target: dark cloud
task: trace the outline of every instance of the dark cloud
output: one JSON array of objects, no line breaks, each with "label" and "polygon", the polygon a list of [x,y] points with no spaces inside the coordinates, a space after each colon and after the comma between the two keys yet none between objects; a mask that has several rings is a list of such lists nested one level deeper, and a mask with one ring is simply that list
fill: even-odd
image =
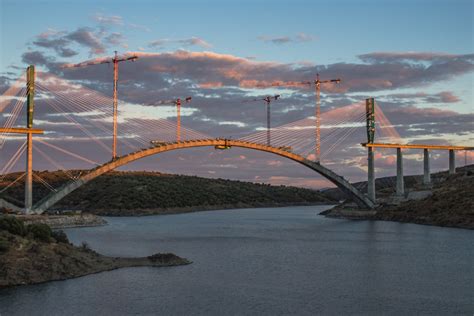
[{"label": "dark cloud", "polygon": [[86,27],[82,27],[64,36],[64,38],[72,41],[78,43],[78,44],[89,48],[91,54],[101,54],[105,52],[105,48],[98,37],[93,33],[92,29]]},{"label": "dark cloud", "polygon": [[65,38],[57,38],[53,39],[41,37],[38,37],[38,39],[34,41],[33,40],[33,45],[40,47],[52,49],[60,56],[63,57],[70,57],[74,56],[78,54],[79,53],[67,47],[70,43],[70,41]]},{"label": "dark cloud", "polygon": [[82,27],[70,32],[60,32],[52,30],[44,33],[39,34],[31,44],[38,48],[52,49],[60,57],[71,57],[76,55],[79,53],[70,47],[72,45],[76,45],[88,48],[91,56],[101,54],[105,52],[106,45],[110,45],[114,46],[119,45],[126,47],[125,39],[122,34],[117,32],[109,33],[104,29],[96,33],[93,28]]},{"label": "dark cloud", "polygon": [[50,67],[52,64],[54,59],[51,57],[46,56],[42,53],[38,51],[30,51],[23,54],[22,55],[22,61],[27,64],[40,65],[42,65]]}]

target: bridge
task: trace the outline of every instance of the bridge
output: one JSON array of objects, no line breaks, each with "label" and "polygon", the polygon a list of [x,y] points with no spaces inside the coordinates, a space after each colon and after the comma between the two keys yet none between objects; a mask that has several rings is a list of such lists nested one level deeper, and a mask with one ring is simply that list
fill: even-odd
[{"label": "bridge", "polygon": [[[267,104],[267,128],[236,139],[224,138],[216,138],[188,128],[182,128],[180,120],[180,99],[174,102],[177,106],[177,123],[166,120],[157,120],[158,127],[146,121],[121,123],[123,134],[128,133],[129,137],[117,134],[117,109],[118,101],[114,92],[114,100],[82,86],[77,94],[68,95],[63,91],[47,85],[48,79],[35,84],[35,73],[34,66],[29,66],[27,72],[26,89],[20,89],[18,82],[8,90],[0,101],[0,113],[9,106],[13,109],[4,125],[0,130],[0,151],[9,135],[18,134],[27,136],[27,140],[3,167],[0,176],[2,180],[26,150],[26,171],[0,192],[2,193],[15,183],[25,177],[25,202],[23,207],[0,198],[0,206],[32,213],[41,214],[49,209],[66,196],[88,182],[105,173],[143,158],[167,152],[189,148],[208,147],[219,149],[228,149],[236,147],[269,153],[292,160],[324,177],[335,185],[361,208],[373,208],[376,204],[375,189],[374,148],[397,148],[397,193],[401,193],[403,186],[403,170],[401,148],[420,148],[425,150],[425,174],[426,170],[427,150],[450,150],[450,170],[454,170],[454,150],[473,150],[473,147],[456,146],[405,145],[398,143],[375,143],[374,139],[376,128],[382,139],[401,140],[398,135],[373,98],[351,105],[320,114],[317,108],[316,117],[310,117],[275,127],[271,127],[269,100]],[[82,132],[101,149],[112,154],[112,159],[101,163],[72,150],[53,144],[49,138],[42,135],[50,135],[55,133],[33,127],[34,97],[36,88],[43,95],[49,96],[39,100],[45,108],[49,106]],[[325,157],[353,133],[365,125],[368,142],[362,144],[368,151],[368,191],[364,193],[339,174],[322,164],[321,157]],[[33,148],[45,159],[69,176],[71,181],[55,189],[33,171]],[[36,142],[57,152],[94,165],[92,169],[78,176],[72,176],[62,164],[54,157],[33,144],[33,134]],[[111,134],[111,130],[101,123],[91,120],[80,123],[81,113],[105,111],[102,115],[107,121],[113,114],[113,151],[102,140]],[[52,191],[33,205],[32,181],[33,177]],[[27,105],[27,128],[14,127],[15,120],[20,116],[24,98]],[[117,140],[133,150],[119,155]],[[114,104],[113,112],[105,110],[103,104]],[[375,120],[376,108],[380,123],[376,127]],[[50,80],[52,74],[40,74]],[[87,99],[83,96],[85,90],[91,97]],[[95,130],[91,131],[86,126],[92,124]],[[75,117],[69,113],[79,113]],[[54,77],[57,82],[62,78]],[[96,135],[101,132],[102,138]]]},{"label": "bridge", "polygon": [[139,159],[164,152],[188,148],[201,147],[220,147],[225,148],[238,147],[262,151],[272,153],[295,161],[307,167],[323,176],[332,182],[357,203],[361,207],[367,207],[372,208],[375,204],[346,180],[329,169],[319,164],[309,160],[299,155],[289,152],[285,150],[266,145],[238,140],[218,139],[204,139],[179,142],[163,143],[151,148],[141,150],[112,160],[94,169],[76,181],[69,183],[34,206],[33,213],[42,213],[64,197],[84,184],[105,173]]}]

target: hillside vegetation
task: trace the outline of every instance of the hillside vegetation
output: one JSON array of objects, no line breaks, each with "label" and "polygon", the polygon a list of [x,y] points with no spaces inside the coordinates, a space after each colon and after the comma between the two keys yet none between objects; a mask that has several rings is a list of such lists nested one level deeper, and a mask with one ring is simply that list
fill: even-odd
[{"label": "hillside vegetation", "polygon": [[47,224],[33,224],[25,225],[24,222],[12,216],[6,216],[0,215],[0,288],[12,286],[38,283],[55,280],[60,280],[78,277],[89,274],[121,268],[145,266],[156,267],[183,265],[192,263],[186,259],[182,258],[170,253],[157,254],[147,257],[132,258],[108,257],[101,255],[90,249],[86,243],[76,246],[70,244],[66,234],[61,231],[53,231]]},{"label": "hillside vegetation", "polygon": [[474,229],[474,173],[471,169],[463,172],[459,172],[454,175],[446,176],[445,180],[434,185],[431,196],[425,198],[420,200],[411,200],[404,202],[397,206],[389,205],[380,205],[374,219],[416,223],[452,227]]},{"label": "hillside vegetation", "polygon": [[[299,205],[323,203],[334,203],[329,199],[314,190],[283,186],[278,186],[220,179],[210,179],[193,176],[171,175],[154,172],[123,172],[113,171],[97,178],[83,186],[66,197],[57,204],[53,209],[82,210],[103,215],[127,215],[155,213],[178,212],[222,208],[271,206],[288,205]],[[18,205],[22,204],[24,188],[24,182],[18,181],[2,194],[1,198]],[[52,186],[56,188],[70,181],[62,171],[54,172],[38,172],[37,174]],[[44,185],[34,182],[34,202],[51,193]],[[0,184],[0,190],[17,178],[19,174],[11,174],[6,176]],[[81,171],[71,171],[77,175]]]},{"label": "hillside vegetation", "polygon": [[[393,221],[461,228],[474,229],[474,164],[458,168],[455,175],[449,175],[447,171],[439,172],[432,175],[432,185],[429,189],[422,183],[423,175],[416,175],[405,177],[407,196],[411,193],[424,192],[431,193],[424,197],[416,199],[404,199],[394,204],[393,196],[395,192],[396,177],[380,178],[376,180],[376,193],[378,205],[375,209],[376,213],[361,215],[356,213],[351,214],[351,203],[345,203],[323,213],[328,216],[350,218]],[[334,198],[339,198],[339,193],[332,189],[325,192]],[[359,183],[358,186],[366,187],[366,183]]]}]

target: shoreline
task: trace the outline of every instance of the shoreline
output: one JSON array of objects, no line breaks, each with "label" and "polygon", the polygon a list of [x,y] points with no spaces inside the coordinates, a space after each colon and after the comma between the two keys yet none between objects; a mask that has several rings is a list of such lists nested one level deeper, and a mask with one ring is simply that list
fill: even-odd
[{"label": "shoreline", "polygon": [[71,214],[73,215],[65,214],[64,215],[58,214],[32,215],[13,215],[18,219],[22,221],[25,225],[34,224],[45,224],[49,226],[53,229],[58,229],[80,227],[87,227],[102,226],[107,224],[106,220],[100,216],[88,213],[84,213],[82,214]]},{"label": "shoreline", "polygon": [[146,216],[169,215],[182,214],[198,212],[253,208],[286,207],[297,206],[311,206],[326,205],[330,206],[335,204],[330,204],[321,202],[313,203],[308,203],[283,203],[250,205],[242,203],[240,204],[213,205],[214,206],[164,209],[163,208],[151,209],[126,210],[98,211],[96,214],[87,212],[76,214],[50,214],[46,213],[38,215],[10,214],[20,220],[26,225],[33,224],[45,224],[56,230],[60,229],[86,227],[93,227],[107,225],[107,221],[102,217],[137,217]]},{"label": "shoreline", "polygon": [[310,203],[305,202],[303,203],[271,203],[252,205],[244,203],[196,207],[143,209],[129,210],[100,210],[95,213],[87,213],[67,215],[52,214],[38,215],[14,215],[26,224],[37,223],[44,223],[55,229],[83,227],[90,227],[107,225],[107,221],[102,217],[133,217],[150,216],[183,214],[196,212],[254,208],[262,208],[312,206],[328,205],[333,207],[318,214],[329,218],[359,220],[386,221],[444,227],[467,229],[474,229],[474,223],[465,218],[457,218],[451,222],[428,215],[421,216],[407,207],[402,210],[394,208],[394,206],[382,204],[373,210],[363,210],[359,209],[354,205],[348,203],[336,204],[330,204],[322,202]]},{"label": "shoreline", "polygon": [[459,221],[451,222],[447,222],[442,219],[437,219],[436,217],[420,216],[414,212],[409,210],[399,211],[395,211],[391,208],[382,206],[373,210],[362,210],[355,208],[347,207],[347,205],[340,204],[332,208],[321,212],[318,214],[330,218],[339,219],[358,220],[377,221],[392,222],[413,224],[447,228],[474,230],[474,225],[471,221],[466,223],[466,219],[460,219]]},{"label": "shoreline", "polygon": [[310,206],[331,205],[335,205],[327,202],[316,202],[312,203],[310,202],[294,203],[288,202],[290,203],[283,203],[249,204],[242,203],[234,204],[215,205],[192,207],[170,208],[142,209],[126,210],[96,210],[91,213],[97,216],[116,217],[135,217],[142,216],[165,215],[181,214],[206,211],[213,211],[234,209],[257,208],[285,207],[298,206]]},{"label": "shoreline", "polygon": [[[15,282],[8,283],[1,279],[0,280],[0,290],[14,287],[41,284],[50,282],[61,281],[78,278],[89,275],[126,268],[141,267],[173,267],[192,264],[192,261],[175,255],[170,253],[162,254],[161,253],[146,257],[109,257],[98,254],[91,250],[97,257],[97,262],[94,262],[95,266],[93,267],[86,264],[85,270],[78,272],[72,272],[68,275],[59,275],[48,278],[47,277],[25,281]],[[156,259],[150,259],[155,256],[155,258],[163,256],[170,257],[169,259],[160,261]]]},{"label": "shoreline", "polygon": [[131,267],[167,267],[192,264],[192,261],[170,253],[159,253],[146,257],[110,257],[102,255],[96,252],[83,242],[81,246],[75,246],[69,242],[67,235],[63,232],[54,232],[45,223],[34,223],[28,225],[14,217],[6,217],[1,219],[0,226],[0,289],[23,285],[28,285],[70,279],[102,272]]}]

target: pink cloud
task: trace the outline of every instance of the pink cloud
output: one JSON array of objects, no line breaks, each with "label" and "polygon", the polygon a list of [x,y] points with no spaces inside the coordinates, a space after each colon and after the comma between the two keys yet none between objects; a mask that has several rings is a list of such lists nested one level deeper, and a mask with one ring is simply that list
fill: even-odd
[{"label": "pink cloud", "polygon": [[451,92],[449,91],[442,91],[444,92],[440,92],[438,95],[443,103],[455,103],[460,101],[460,99]]},{"label": "pink cloud", "polygon": [[[296,63],[284,63],[268,61],[258,61],[227,54],[221,54],[209,51],[197,52],[180,50],[173,52],[159,53],[129,52],[128,55],[139,55],[139,61],[133,66],[135,77],[152,72],[159,72],[165,74],[172,74],[177,79],[190,79],[196,84],[204,84],[211,82],[222,82],[222,87],[265,88],[290,83],[289,86],[298,89],[308,89],[307,85],[296,84],[302,81],[314,80],[316,73],[323,73],[323,78],[341,78],[342,82],[338,84],[328,84],[323,87],[326,92],[337,93],[345,92],[389,90],[404,87],[425,86],[434,82],[472,71],[474,67],[471,55],[444,55],[431,64],[420,56],[411,54],[406,55],[420,58],[407,63],[405,54],[386,55],[394,59],[398,63],[339,63],[322,66],[303,65]],[[445,92],[438,96],[444,102],[455,102],[457,98]],[[80,75],[82,71],[75,69],[75,75]],[[90,45],[95,42],[91,40]],[[92,78],[83,78],[88,80]]]},{"label": "pink cloud", "polygon": [[200,83],[199,86],[201,88],[205,88],[209,89],[214,88],[218,88],[223,86],[223,83],[221,82],[202,82],[204,83]]}]

